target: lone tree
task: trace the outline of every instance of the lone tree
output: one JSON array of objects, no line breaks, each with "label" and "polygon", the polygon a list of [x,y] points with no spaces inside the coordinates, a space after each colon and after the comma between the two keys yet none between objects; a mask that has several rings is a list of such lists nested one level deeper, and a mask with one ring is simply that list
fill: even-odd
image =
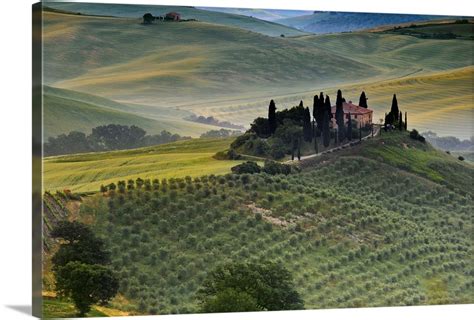
[{"label": "lone tree", "polygon": [[348,113],[348,117],[347,130],[347,137],[349,141],[352,140],[352,122],[351,115],[352,114]]},{"label": "lone tree", "polygon": [[272,99],[270,102],[268,112],[268,122],[270,133],[270,134],[274,134],[276,129],[276,108],[274,100]]},{"label": "lone tree", "polygon": [[389,123],[392,124],[396,123],[397,120],[398,122],[399,112],[398,103],[397,98],[395,93],[393,96],[392,102],[391,109],[390,113],[392,117],[392,122]]},{"label": "lone tree", "polygon": [[105,304],[116,295],[119,286],[118,279],[115,275],[106,265],[110,263],[110,256],[109,252],[105,250],[105,246],[103,241],[95,236],[88,226],[78,222],[61,221],[57,225],[51,232],[51,236],[56,239],[60,239],[61,243],[59,248],[52,258],[53,266],[53,271],[56,281],[56,290],[61,295],[71,298],[75,305],[80,316],[85,315],[90,309],[91,305],[96,303]]},{"label": "lone tree", "polygon": [[336,105],[336,110],[335,115],[336,121],[338,128],[338,138],[339,142],[343,141],[345,136],[345,132],[344,127],[345,127],[344,118],[343,101],[342,94],[341,90],[338,90],[337,94]]},{"label": "lone tree", "polygon": [[361,107],[368,108],[367,100],[368,100],[364,91],[363,90],[360,96],[359,102],[359,106]]},{"label": "lone tree", "polygon": [[292,277],[288,270],[280,264],[272,262],[248,263],[237,262],[218,267],[209,274],[202,287],[198,292],[198,297],[200,306],[202,312],[223,312],[256,311],[298,310],[304,308],[304,304],[299,294],[295,289]]},{"label": "lone tree", "polygon": [[323,125],[322,131],[323,145],[326,147],[328,147],[330,143],[329,121],[329,117],[328,112],[324,112]]},{"label": "lone tree", "polygon": [[154,18],[152,14],[151,13],[147,13],[143,15],[143,24],[151,24],[154,20]]},{"label": "lone tree", "polygon": [[312,134],[311,121],[311,117],[310,112],[308,107],[305,108],[305,109],[303,121],[303,136],[305,141],[310,142],[312,141]]},{"label": "lone tree", "polygon": [[115,296],[118,290],[119,284],[118,280],[112,271],[107,267],[100,265],[94,265],[86,264],[76,261],[68,262],[65,266],[59,268],[55,271],[56,285],[56,289],[59,294],[71,298],[77,308],[79,316],[83,316],[90,311],[92,305],[97,303],[105,305],[111,298]]}]

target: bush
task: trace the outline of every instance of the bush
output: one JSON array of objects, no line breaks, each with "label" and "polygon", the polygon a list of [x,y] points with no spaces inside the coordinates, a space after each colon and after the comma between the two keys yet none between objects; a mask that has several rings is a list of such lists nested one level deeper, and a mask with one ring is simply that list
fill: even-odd
[{"label": "bush", "polygon": [[291,165],[289,165],[272,161],[267,160],[264,165],[263,172],[264,172],[271,175],[282,174],[283,174],[287,175],[291,173]]},{"label": "bush", "polygon": [[248,161],[246,162],[245,162],[236,166],[232,167],[231,170],[233,173],[240,174],[248,173],[249,174],[260,173],[261,169],[259,165],[258,167],[258,164],[252,161]]},{"label": "bush", "polygon": [[425,142],[425,138],[421,135],[420,135],[416,129],[413,129],[410,133],[410,138],[415,139],[413,140],[417,140],[421,142]]}]

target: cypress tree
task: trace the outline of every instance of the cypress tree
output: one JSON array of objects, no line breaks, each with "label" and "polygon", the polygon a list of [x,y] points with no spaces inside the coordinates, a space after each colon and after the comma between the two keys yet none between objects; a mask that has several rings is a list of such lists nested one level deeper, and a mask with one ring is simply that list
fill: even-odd
[{"label": "cypress tree", "polygon": [[315,95],[313,99],[313,118],[316,122],[317,121],[317,117],[319,104],[319,99],[318,95]]},{"label": "cypress tree", "polygon": [[407,112],[405,112],[405,131],[407,131]]},{"label": "cypress tree", "polygon": [[[324,112],[323,123],[322,133],[323,139],[323,145],[326,147],[328,147],[330,143],[329,120],[330,122],[328,112]],[[327,102],[327,99],[326,100]]]},{"label": "cypress tree", "polygon": [[402,114],[401,110],[399,113],[399,130],[402,131],[403,129]]},{"label": "cypress tree", "polygon": [[343,141],[345,136],[345,132],[344,127],[345,125],[344,120],[343,101],[342,94],[341,90],[338,90],[337,94],[336,105],[336,113],[335,111],[336,122],[338,127],[339,141]]},{"label": "cypress tree", "polygon": [[303,102],[304,101],[300,100],[299,107],[304,107]]},{"label": "cypress tree", "polygon": [[352,140],[352,124],[351,115],[349,111],[348,116],[349,120],[348,118],[347,133],[347,137],[349,141]]},{"label": "cypress tree", "polygon": [[270,102],[269,106],[268,115],[268,121],[270,134],[274,134],[274,133],[276,129],[276,108],[274,100],[272,99]]},{"label": "cypress tree", "polygon": [[311,122],[311,118],[309,108],[305,108],[303,122],[303,136],[305,141],[310,142],[312,141]]},{"label": "cypress tree", "polygon": [[[325,113],[327,113],[328,117],[328,121],[332,119],[332,114],[330,97],[327,95],[326,94],[326,98],[324,106]],[[324,117],[324,112],[323,115]],[[323,123],[324,125],[324,120]]]},{"label": "cypress tree", "polygon": [[359,102],[359,106],[361,107],[368,108],[366,95],[364,91],[363,90],[360,96]]},{"label": "cypress tree", "polygon": [[394,124],[394,122],[398,121],[399,113],[398,103],[397,98],[395,93],[393,96],[391,108],[390,115],[391,113],[392,122],[390,122],[390,124]]},{"label": "cypress tree", "polygon": [[321,99],[321,98],[323,94],[321,91],[319,98],[316,94],[314,98],[313,111],[313,117],[315,117],[318,134],[322,131],[324,112],[324,98]]}]

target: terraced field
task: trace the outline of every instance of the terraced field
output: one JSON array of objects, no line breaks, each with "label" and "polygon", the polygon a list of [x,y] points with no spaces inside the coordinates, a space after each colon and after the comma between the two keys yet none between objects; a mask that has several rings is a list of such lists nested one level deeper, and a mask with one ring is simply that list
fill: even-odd
[{"label": "terraced field", "polygon": [[44,190],[53,191],[67,189],[78,192],[89,191],[98,191],[101,184],[108,184],[120,180],[135,179],[139,176],[143,178],[167,178],[214,174],[224,174],[230,172],[230,168],[240,163],[242,161],[233,161],[217,160],[213,158],[216,152],[227,149],[233,139],[193,139],[195,140],[182,141],[158,146],[122,151],[107,152],[44,158]]},{"label": "terraced field", "polygon": [[195,294],[215,265],[231,261],[260,261],[268,259],[282,263],[292,274],[295,285],[307,308],[366,307],[401,305],[472,303],[473,274],[472,259],[472,191],[458,180],[474,176],[473,167],[427,145],[409,138],[408,133],[395,131],[375,138],[352,149],[315,158],[316,163],[306,163],[302,172],[286,176],[269,174],[201,176],[202,172],[195,172],[194,178],[159,180],[151,189],[135,188],[105,195],[97,194],[84,198],[78,216],[79,220],[90,223],[96,232],[105,238],[113,256],[113,266],[121,278],[120,292],[130,301],[121,307],[142,314],[188,313],[200,311]]}]

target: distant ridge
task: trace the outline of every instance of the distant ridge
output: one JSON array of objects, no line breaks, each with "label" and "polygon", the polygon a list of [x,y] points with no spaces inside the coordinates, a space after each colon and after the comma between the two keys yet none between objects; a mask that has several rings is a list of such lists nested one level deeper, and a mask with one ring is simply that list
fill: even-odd
[{"label": "distant ridge", "polygon": [[384,14],[378,13],[358,13],[336,12],[325,12],[315,11],[313,14],[281,19],[274,21],[303,31],[320,34],[328,33],[347,32],[368,29],[386,25],[392,25],[446,18],[445,16],[425,15]]}]

